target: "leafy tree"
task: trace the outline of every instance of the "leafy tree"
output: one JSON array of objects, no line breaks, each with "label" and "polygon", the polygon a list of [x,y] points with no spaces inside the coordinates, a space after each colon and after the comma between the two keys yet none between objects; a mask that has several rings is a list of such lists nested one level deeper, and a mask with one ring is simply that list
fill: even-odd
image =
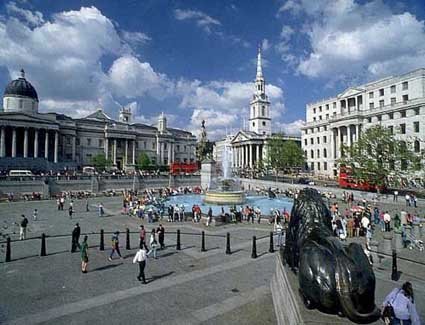
[{"label": "leafy tree", "polygon": [[353,177],[360,181],[366,181],[379,187],[385,186],[389,185],[389,180],[397,182],[410,173],[417,171],[422,169],[423,165],[422,161],[423,157],[423,153],[415,153],[411,148],[411,143],[407,141],[398,139],[392,134],[388,128],[379,125],[367,129],[363,132],[358,140],[350,147],[343,145],[342,148],[343,157],[338,160],[339,166],[347,166],[351,167]]},{"label": "leafy tree", "polygon": [[112,166],[112,160],[110,159],[106,159],[106,157],[104,153],[99,153],[91,158],[91,164],[98,170],[104,170],[108,167]]},{"label": "leafy tree", "polygon": [[305,163],[305,159],[304,154],[301,148],[295,141],[289,140],[285,140],[282,135],[274,135],[268,142],[268,151],[267,164],[271,167],[277,171],[281,170],[285,170],[293,168],[303,167]]},{"label": "leafy tree", "polygon": [[139,156],[136,163],[137,163],[137,168],[141,170],[146,170],[150,169],[151,166],[151,162],[149,157],[146,152],[141,152]]}]

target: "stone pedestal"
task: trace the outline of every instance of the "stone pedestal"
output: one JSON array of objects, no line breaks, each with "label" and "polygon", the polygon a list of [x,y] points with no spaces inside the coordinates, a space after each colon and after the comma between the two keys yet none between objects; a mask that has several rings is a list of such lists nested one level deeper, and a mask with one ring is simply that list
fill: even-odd
[{"label": "stone pedestal", "polygon": [[204,190],[209,189],[211,186],[212,179],[216,178],[216,162],[213,160],[204,160],[201,165],[201,188]]}]

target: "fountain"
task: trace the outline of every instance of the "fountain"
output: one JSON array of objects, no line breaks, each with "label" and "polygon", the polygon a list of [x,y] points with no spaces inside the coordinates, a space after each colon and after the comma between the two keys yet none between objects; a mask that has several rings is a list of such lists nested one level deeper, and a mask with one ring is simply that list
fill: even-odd
[{"label": "fountain", "polygon": [[223,152],[222,163],[222,168],[223,178],[215,178],[211,179],[209,188],[206,193],[204,201],[205,203],[221,205],[239,205],[245,202],[245,195],[244,191],[242,191],[239,183],[233,179],[229,178],[231,177],[230,163],[232,160],[232,153],[229,147],[230,146],[225,145]]}]

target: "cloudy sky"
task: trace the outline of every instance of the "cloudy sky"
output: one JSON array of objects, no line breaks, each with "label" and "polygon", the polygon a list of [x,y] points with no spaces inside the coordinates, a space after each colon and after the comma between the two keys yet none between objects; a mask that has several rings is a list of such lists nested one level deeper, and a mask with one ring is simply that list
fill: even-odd
[{"label": "cloudy sky", "polygon": [[0,86],[3,90],[7,83],[18,76],[18,71],[23,67],[39,94],[41,111],[57,111],[76,117],[84,116],[101,106],[110,116],[117,117],[120,106],[132,107],[135,121],[154,123],[159,113],[164,111],[172,126],[197,131],[202,119],[206,119],[209,136],[216,138],[241,128],[248,115],[249,100],[253,90],[252,82],[255,77],[255,59],[258,46],[263,48],[264,65],[263,69],[271,102],[274,130],[296,135],[304,117],[306,103],[335,95],[349,86],[408,71],[425,66],[425,4],[423,0],[384,1],[334,0],[201,1],[131,0],[111,1],[43,0],[2,0],[0,7]]}]

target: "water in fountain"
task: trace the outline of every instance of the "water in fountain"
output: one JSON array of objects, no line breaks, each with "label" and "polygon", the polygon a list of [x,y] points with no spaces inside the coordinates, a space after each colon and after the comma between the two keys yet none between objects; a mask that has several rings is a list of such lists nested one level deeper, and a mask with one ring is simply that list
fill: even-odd
[{"label": "water in fountain", "polygon": [[231,176],[231,166],[232,156],[232,152],[229,146],[225,145],[223,152],[222,162],[222,166],[223,178],[226,179],[230,178]]}]

